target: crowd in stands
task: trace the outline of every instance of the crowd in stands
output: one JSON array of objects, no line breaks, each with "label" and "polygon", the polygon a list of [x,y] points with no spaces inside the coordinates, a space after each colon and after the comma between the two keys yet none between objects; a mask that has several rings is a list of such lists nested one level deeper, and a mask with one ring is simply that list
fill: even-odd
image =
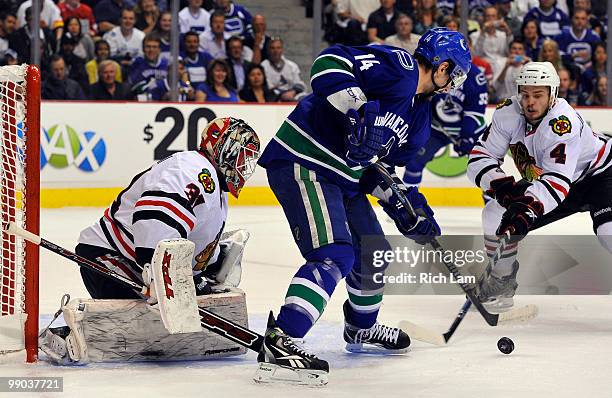
[{"label": "crowd in stands", "polygon": [[[281,38],[270,36],[266,30],[266,18],[262,15],[251,15],[246,8],[229,0],[185,0],[178,15],[180,55],[177,59],[171,59],[170,48],[172,18],[168,0],[61,0],[41,0],[40,23],[42,86],[42,99],[65,100],[116,100],[161,101],[170,99],[171,63],[177,62],[179,101],[244,102],[260,102],[295,101],[305,94],[307,86],[302,80],[298,65],[284,56],[284,44]],[[29,63],[32,25],[32,1],[0,0],[0,65]]]},{"label": "crowd in stands", "polygon": [[[551,61],[560,75],[560,95],[573,105],[606,105],[607,82],[606,69],[607,56],[605,43],[607,32],[607,13],[605,1],[575,0],[470,0],[467,25],[468,39],[475,65],[482,69],[488,81],[490,102],[495,103],[516,93],[515,78],[522,65],[530,61]],[[446,27],[452,30],[460,30],[460,2],[452,0],[331,0],[326,8],[326,19],[325,37],[328,42],[352,45],[365,45],[371,43],[383,43],[403,48],[412,53],[421,35],[427,30],[434,27]]]},{"label": "crowd in stands", "polygon": [[[41,0],[40,29],[44,99],[72,99],[156,101],[169,99],[171,63],[177,62],[179,101],[257,102],[296,101],[309,89],[302,79],[298,65],[284,56],[284,40],[267,34],[265,15],[251,15],[246,8],[230,0],[182,0],[178,20],[180,35],[180,56],[175,60],[170,57],[171,14],[168,0],[57,0]],[[475,65],[483,70],[489,84],[489,100],[494,103],[516,92],[514,79],[523,64],[531,60],[552,62],[561,78],[560,95],[574,105],[606,105],[607,80],[606,61],[607,10],[603,1],[579,0],[469,0],[468,39]],[[456,31],[460,28],[460,3],[455,0],[325,0],[325,39],[329,44],[364,45],[373,43],[394,45],[413,52],[421,35],[430,28],[443,26]],[[0,65],[30,62],[32,0],[0,0]]]}]

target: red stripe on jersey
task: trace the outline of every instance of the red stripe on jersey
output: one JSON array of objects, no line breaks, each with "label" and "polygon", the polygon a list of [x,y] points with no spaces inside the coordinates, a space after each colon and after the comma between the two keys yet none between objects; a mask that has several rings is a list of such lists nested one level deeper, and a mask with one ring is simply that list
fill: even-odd
[{"label": "red stripe on jersey", "polygon": [[478,151],[480,150],[472,149],[472,152],[471,150],[470,155],[475,155],[479,154],[487,156],[491,157],[490,156],[490,155],[484,152]]},{"label": "red stripe on jersey", "polygon": [[105,211],[104,215],[110,224],[113,232],[118,241],[119,241],[127,253],[134,259],[136,258],[135,251],[126,243],[121,234],[118,228],[115,224],[110,216],[109,212],[109,208],[108,207]]},{"label": "red stripe on jersey", "polygon": [[561,185],[550,180],[546,180],[552,187],[563,193],[564,197],[568,195],[568,192],[566,188]]},{"label": "red stripe on jersey", "polygon": [[191,231],[194,227],[194,222],[187,216],[170,203],[162,201],[152,200],[140,200],[136,203],[135,207],[144,206],[159,206],[167,208],[171,211],[178,217],[187,223]]},{"label": "red stripe on jersey", "polygon": [[596,167],[594,166],[600,161],[602,157],[605,152],[606,146],[606,144],[603,144],[601,148],[598,153],[596,160],[592,167]]}]

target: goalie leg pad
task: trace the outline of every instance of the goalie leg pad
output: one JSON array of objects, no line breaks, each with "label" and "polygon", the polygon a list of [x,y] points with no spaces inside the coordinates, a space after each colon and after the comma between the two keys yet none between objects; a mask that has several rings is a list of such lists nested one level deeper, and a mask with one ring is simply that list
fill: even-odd
[{"label": "goalie leg pad", "polygon": [[[71,361],[57,362],[64,364],[95,362],[116,362],[182,360],[197,360],[246,354],[246,349],[218,335],[203,329],[196,333],[169,334],[160,318],[158,313],[142,300],[109,300],[75,299],[63,307],[64,317],[70,330],[66,341],[66,350]],[[243,326],[248,327],[248,322],[245,295],[240,289],[233,289],[229,292],[198,297],[198,305],[211,310],[220,315]]]}]

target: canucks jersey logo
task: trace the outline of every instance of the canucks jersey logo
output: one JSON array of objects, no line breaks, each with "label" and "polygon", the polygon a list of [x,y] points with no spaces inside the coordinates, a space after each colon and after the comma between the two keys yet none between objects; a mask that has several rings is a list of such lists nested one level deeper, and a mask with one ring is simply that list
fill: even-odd
[{"label": "canucks jersey logo", "polygon": [[528,150],[522,142],[518,142],[509,146],[514,162],[522,177],[531,182],[534,180],[539,178],[543,172],[543,170],[535,164],[535,159],[529,154]]},{"label": "canucks jersey logo", "polygon": [[512,104],[512,100],[510,98],[506,98],[497,104],[496,109],[500,109],[506,106],[508,106]]},{"label": "canucks jersey logo", "polygon": [[205,192],[210,194],[210,193],[214,192],[215,188],[215,183],[210,171],[206,168],[204,168],[198,175],[198,179],[200,183],[201,183],[203,187]]},{"label": "canucks jersey logo", "polygon": [[566,116],[562,115],[557,118],[555,118],[549,121],[549,126],[551,126],[554,133],[561,136],[567,133],[571,133],[572,126],[570,120]]}]

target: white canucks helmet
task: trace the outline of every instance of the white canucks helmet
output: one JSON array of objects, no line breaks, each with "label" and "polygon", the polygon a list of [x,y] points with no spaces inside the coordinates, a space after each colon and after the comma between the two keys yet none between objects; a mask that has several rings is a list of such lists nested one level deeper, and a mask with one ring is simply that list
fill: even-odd
[{"label": "white canucks helmet", "polygon": [[520,86],[545,86],[550,87],[549,110],[554,105],[559,91],[560,79],[552,63],[548,62],[529,62],[522,67],[517,76],[515,81],[517,85],[518,94],[520,99]]}]

